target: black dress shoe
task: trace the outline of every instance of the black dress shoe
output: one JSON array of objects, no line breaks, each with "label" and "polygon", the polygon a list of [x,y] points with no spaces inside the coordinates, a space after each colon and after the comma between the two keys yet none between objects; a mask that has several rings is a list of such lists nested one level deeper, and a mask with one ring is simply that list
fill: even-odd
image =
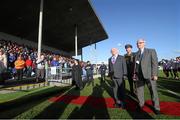
[{"label": "black dress shoe", "polygon": [[119,108],[121,106],[119,104],[115,103],[114,106],[115,108]]},{"label": "black dress shoe", "polygon": [[159,110],[154,110],[154,112],[156,115],[160,115],[161,114]]},{"label": "black dress shoe", "polygon": [[136,111],[138,112],[142,112],[143,111],[143,107],[140,107],[139,105],[137,106],[136,107]]},{"label": "black dress shoe", "polygon": [[127,108],[126,107],[125,103],[122,103],[121,101],[121,108],[123,109]]}]

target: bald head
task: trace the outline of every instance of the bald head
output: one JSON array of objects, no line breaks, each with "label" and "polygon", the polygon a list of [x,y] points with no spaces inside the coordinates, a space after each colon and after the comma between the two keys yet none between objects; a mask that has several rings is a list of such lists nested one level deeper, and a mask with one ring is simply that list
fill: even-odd
[{"label": "bald head", "polygon": [[112,56],[117,55],[119,53],[117,48],[112,48],[111,51]]},{"label": "bald head", "polygon": [[145,46],[145,40],[141,38],[137,40],[137,46],[139,49],[143,49]]}]

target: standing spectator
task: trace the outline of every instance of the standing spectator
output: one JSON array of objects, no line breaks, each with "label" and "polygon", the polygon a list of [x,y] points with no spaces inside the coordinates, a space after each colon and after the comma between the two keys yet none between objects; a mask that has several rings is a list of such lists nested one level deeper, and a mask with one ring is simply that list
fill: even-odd
[{"label": "standing spectator", "polygon": [[179,60],[177,56],[176,59],[174,62],[174,71],[173,69],[174,75],[174,79],[179,79],[178,70],[179,65],[179,61],[177,60]]},{"label": "standing spectator", "polygon": [[64,65],[64,72],[67,73],[68,71],[68,65],[67,60],[65,60]]},{"label": "standing spectator", "polygon": [[85,81],[87,80],[87,78],[86,74],[87,76],[85,68],[85,65],[82,61],[81,65],[82,69],[82,74],[83,72],[82,76],[82,80]]},{"label": "standing spectator", "polygon": [[36,68],[37,70],[36,61],[34,59],[32,62],[32,72],[31,76],[35,76],[36,74]]},{"label": "standing spectator", "polygon": [[127,69],[127,75],[130,88],[130,94],[133,95],[134,95],[135,90],[136,91],[135,87],[136,89],[135,84],[133,80],[134,68],[135,55],[132,51],[132,45],[128,44],[126,44],[125,47],[127,53],[124,55],[126,61]]},{"label": "standing spectator", "polygon": [[145,48],[145,40],[143,39],[139,39],[137,42],[137,46],[139,50],[137,53],[135,60],[136,62],[136,66],[135,70],[137,74],[138,78],[138,81],[136,81],[137,85],[137,95],[139,102],[138,110],[141,110],[144,105],[145,101],[144,100],[144,87],[146,83],[148,87],[150,92],[153,103],[154,109],[155,114],[160,114],[160,110],[159,99],[157,89],[157,85],[156,81],[158,80],[158,60],[156,52],[154,49],[151,49]]},{"label": "standing spectator", "polygon": [[93,86],[94,86],[93,75],[93,67],[90,62],[91,61],[87,61],[87,65],[85,67],[86,72],[87,76],[86,74],[87,78],[87,80],[90,84],[91,81]]},{"label": "standing spectator", "polygon": [[4,51],[2,50],[0,50],[0,61],[3,65],[6,69],[7,67],[7,57]]},{"label": "standing spectator", "polygon": [[28,56],[28,59],[26,61],[26,75],[27,77],[31,77],[32,69],[32,60],[30,56]]},{"label": "standing spectator", "polygon": [[180,57],[178,57],[178,72],[180,72]]},{"label": "standing spectator", "polygon": [[40,58],[38,58],[36,62],[37,66],[36,78],[36,82],[39,82],[39,78],[40,79],[44,80],[45,78],[45,61],[44,57],[45,59],[44,55],[41,55]]},{"label": "standing spectator", "polygon": [[169,70],[168,71],[170,72],[172,79],[174,76],[173,72],[174,66],[173,59],[171,59],[170,61],[169,59],[168,66]]},{"label": "standing spectator", "polygon": [[105,76],[107,68],[105,64],[104,63],[103,61],[99,69],[100,70],[101,78],[101,82],[105,82]]},{"label": "standing spectator", "polygon": [[15,66],[17,73],[17,80],[22,80],[23,76],[23,70],[25,65],[25,61],[24,61],[21,56],[22,55],[18,56],[17,60],[15,62]]},{"label": "standing spectator", "polygon": [[4,51],[5,50],[0,50],[0,84],[4,84],[5,79],[9,78],[8,77],[6,73],[7,69],[7,57]]},{"label": "standing spectator", "polygon": [[166,77],[168,78],[169,77],[169,73],[167,65],[168,60],[164,60],[163,58],[162,63],[163,67],[163,71]]},{"label": "standing spectator", "polygon": [[81,78],[82,73],[82,69],[78,60],[74,60],[74,64],[72,68],[72,78],[74,82],[75,80],[76,89],[83,89],[82,76]]}]

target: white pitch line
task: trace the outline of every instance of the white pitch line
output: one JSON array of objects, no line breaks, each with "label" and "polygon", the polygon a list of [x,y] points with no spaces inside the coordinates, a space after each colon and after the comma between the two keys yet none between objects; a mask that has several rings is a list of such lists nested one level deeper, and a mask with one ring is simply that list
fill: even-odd
[{"label": "white pitch line", "polygon": [[179,97],[180,97],[180,94],[177,93],[167,89],[167,88],[164,87],[160,85],[157,86],[159,86],[165,89],[166,89],[166,91]]}]

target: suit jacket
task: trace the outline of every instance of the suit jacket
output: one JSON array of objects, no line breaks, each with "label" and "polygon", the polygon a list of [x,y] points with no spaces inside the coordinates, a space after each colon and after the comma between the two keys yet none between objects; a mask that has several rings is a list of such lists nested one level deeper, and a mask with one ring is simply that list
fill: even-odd
[{"label": "suit jacket", "polygon": [[106,65],[104,64],[100,66],[99,70],[101,74],[105,74],[107,69]]},{"label": "suit jacket", "polygon": [[151,79],[153,75],[154,76],[158,76],[158,60],[157,55],[155,49],[152,49],[144,48],[144,52],[143,53],[142,58],[140,58],[141,54],[139,50],[136,54],[135,60],[136,64],[136,68],[135,70],[137,74],[142,74],[145,79]]},{"label": "suit jacket", "polygon": [[117,78],[121,78],[122,80],[123,76],[126,76],[127,75],[127,71],[126,62],[123,56],[119,55],[118,55],[116,59],[116,62],[113,64],[111,60],[112,58],[113,57],[109,58],[108,63],[109,61],[109,73],[110,77]]},{"label": "suit jacket", "polygon": [[128,77],[132,77],[134,72],[135,62],[135,53],[131,53],[130,55],[126,54],[124,55],[125,61],[126,59],[127,71]]}]

